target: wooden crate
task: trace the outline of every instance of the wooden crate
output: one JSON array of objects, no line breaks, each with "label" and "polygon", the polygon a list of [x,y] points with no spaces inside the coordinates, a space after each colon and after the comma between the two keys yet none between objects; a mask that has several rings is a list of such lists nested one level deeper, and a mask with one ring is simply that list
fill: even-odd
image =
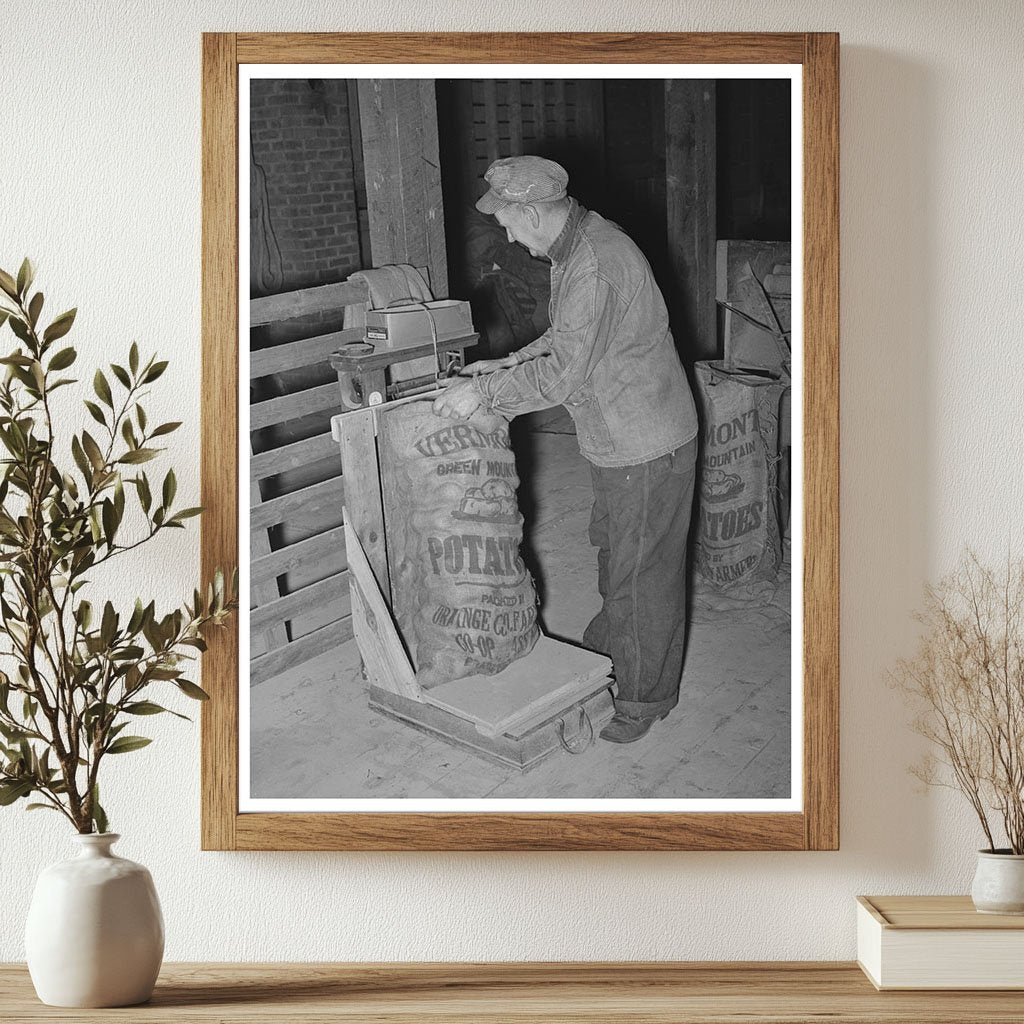
[{"label": "wooden crate", "polygon": [[365,665],[371,708],[413,727],[500,764],[526,770],[557,750],[579,753],[590,745],[598,730],[613,715],[609,658],[543,635],[531,653],[494,676],[473,675],[422,690],[390,609],[390,582],[379,458],[376,441],[378,421],[397,406],[420,397],[366,408],[335,417],[331,426],[341,448],[346,477],[345,532],[353,629]]}]

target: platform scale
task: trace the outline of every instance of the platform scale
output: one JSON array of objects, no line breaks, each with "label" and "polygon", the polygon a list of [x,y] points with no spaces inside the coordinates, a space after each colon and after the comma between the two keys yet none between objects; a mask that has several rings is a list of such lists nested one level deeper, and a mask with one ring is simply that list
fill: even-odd
[{"label": "platform scale", "polygon": [[332,418],[332,435],[340,445],[343,470],[346,542],[354,635],[369,686],[369,706],[380,713],[499,764],[526,771],[554,752],[582,753],[613,714],[609,658],[542,634],[532,652],[494,676],[473,675],[422,690],[391,611],[391,578],[385,538],[389,499],[382,487],[377,438],[379,421],[405,402],[431,399],[437,391],[437,375],[388,383],[389,370],[394,364],[434,356],[443,376],[455,373],[463,366],[464,349],[476,343],[479,335],[471,335],[392,350],[352,345],[331,357],[348,411]]}]

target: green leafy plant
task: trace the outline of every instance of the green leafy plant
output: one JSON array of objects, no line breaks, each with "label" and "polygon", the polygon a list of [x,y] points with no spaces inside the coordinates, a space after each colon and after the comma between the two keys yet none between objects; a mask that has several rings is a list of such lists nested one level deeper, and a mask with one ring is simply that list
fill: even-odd
[{"label": "green leafy plant", "polygon": [[924,783],[957,789],[966,797],[977,815],[990,852],[996,852],[1001,832],[1008,845],[1002,851],[1024,854],[1024,561],[1008,558],[1004,572],[992,570],[969,552],[960,566],[934,586],[926,587],[924,611],[915,616],[924,628],[914,657],[898,662],[894,680],[919,712],[912,727],[935,744],[939,756],[930,755],[910,770]]},{"label": "green leafy plant", "polygon": [[[142,467],[160,455],[159,440],[180,427],[178,422],[150,424],[141,402],[168,364],[153,357],[143,361],[134,342],[124,363],[95,370],[85,408],[97,426],[58,438],[51,396],[59,389],[78,382],[65,374],[78,360],[74,347],[58,343],[72,330],[77,310],[68,310],[42,328],[43,293],[32,292],[34,269],[26,259],[15,277],[0,270],[0,329],[6,321],[17,340],[16,348],[0,360],[4,371],[0,392],[0,610],[0,667],[12,671],[0,671],[0,806],[26,799],[29,809],[48,808],[64,814],[80,833],[109,830],[99,795],[99,771],[105,757],[139,750],[152,739],[126,731],[134,720],[164,713],[186,718],[153,699],[160,688],[172,687],[198,701],[208,695],[185,675],[205,646],[206,627],[224,625],[237,605],[237,571],[226,586],[223,571],[180,607],[159,616],[154,602],[137,599],[132,610],[121,613],[111,601],[90,602],[89,574],[202,512],[198,507],[174,508],[177,479],[170,468],[157,488]],[[63,441],[71,459],[57,449]]]}]

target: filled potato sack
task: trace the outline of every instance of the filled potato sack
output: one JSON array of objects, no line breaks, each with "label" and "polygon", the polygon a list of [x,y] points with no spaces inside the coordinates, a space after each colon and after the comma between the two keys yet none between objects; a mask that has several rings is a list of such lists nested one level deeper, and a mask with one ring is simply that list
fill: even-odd
[{"label": "filled potato sack", "polygon": [[394,615],[420,685],[425,688],[473,674],[493,675],[530,651],[539,637],[535,587],[520,554],[523,521],[517,503],[518,478],[505,418],[479,413],[467,420],[442,419],[433,413],[430,400],[399,406],[380,415],[378,438]]},{"label": "filled potato sack", "polygon": [[699,466],[699,501],[695,543],[696,584],[705,592],[746,600],[770,596],[783,558],[778,511],[779,411],[786,384],[767,375],[728,370],[717,362],[699,362],[695,364],[696,396],[701,416],[702,438]]}]

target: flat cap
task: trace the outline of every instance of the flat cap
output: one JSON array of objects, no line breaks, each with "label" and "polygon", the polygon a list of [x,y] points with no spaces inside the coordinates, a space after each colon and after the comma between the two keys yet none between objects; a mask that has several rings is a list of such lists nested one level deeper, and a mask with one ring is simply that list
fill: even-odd
[{"label": "flat cap", "polygon": [[491,164],[484,176],[491,188],[476,203],[476,208],[483,213],[492,214],[509,204],[529,204],[550,202],[565,198],[568,174],[558,163],[538,156],[518,156],[499,159]]}]

